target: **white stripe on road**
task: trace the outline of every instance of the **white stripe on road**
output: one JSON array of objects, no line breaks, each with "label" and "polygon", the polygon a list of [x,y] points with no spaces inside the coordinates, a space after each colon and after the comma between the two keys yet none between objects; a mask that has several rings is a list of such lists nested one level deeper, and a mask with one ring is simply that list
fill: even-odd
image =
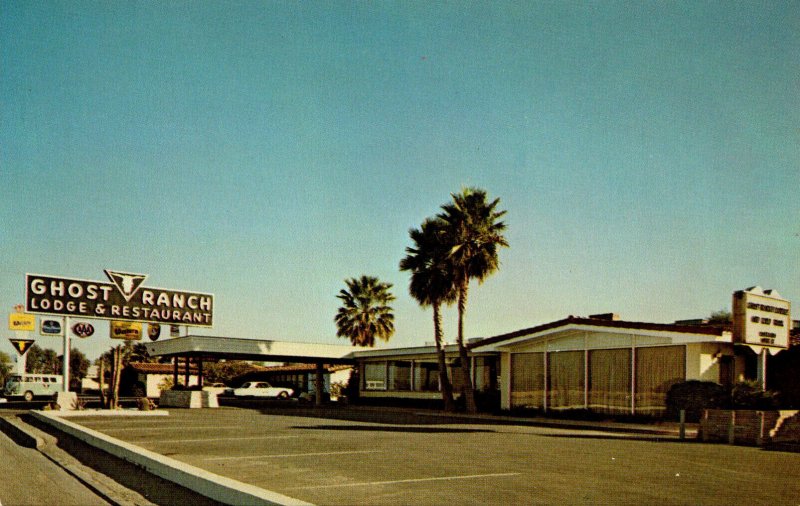
[{"label": "white stripe on road", "polygon": [[458,480],[467,479],[486,478],[516,476],[522,474],[520,473],[497,473],[493,474],[471,475],[458,476],[414,479],[397,480],[389,481],[350,483],[314,486],[296,487],[291,490],[312,489],[332,488],[343,487],[366,486],[384,485],[435,481]]},{"label": "white stripe on road", "polygon": [[284,454],[259,455],[255,456],[222,457],[215,457],[203,459],[207,461],[236,460],[251,459],[287,458],[296,457],[316,456],[339,455],[355,454],[376,453],[382,452],[379,450],[361,450],[359,451],[347,451],[325,452],[304,453]]},{"label": "white stripe on road", "polygon": [[167,427],[161,426],[159,427],[123,427],[119,428],[113,427],[107,427],[95,428],[94,430],[111,432],[132,431],[152,432],[155,431],[180,430],[185,431],[199,429],[213,429],[217,430],[224,429],[241,429],[237,426],[222,427],[220,426],[181,426]]},{"label": "white stripe on road", "polygon": [[148,439],[137,444],[159,443],[198,442],[226,441],[243,440],[272,439],[279,439],[298,438],[301,436],[256,436],[254,437],[242,437],[220,438],[209,438],[187,439],[172,439],[168,440],[156,439]]}]

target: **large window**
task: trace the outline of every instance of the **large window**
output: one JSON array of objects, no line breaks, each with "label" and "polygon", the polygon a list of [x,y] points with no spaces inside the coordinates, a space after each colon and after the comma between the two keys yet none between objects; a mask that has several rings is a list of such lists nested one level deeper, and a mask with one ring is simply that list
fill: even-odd
[{"label": "large window", "polygon": [[432,392],[439,391],[439,382],[438,363],[435,361],[415,361],[415,391]]},{"label": "large window", "polygon": [[497,357],[475,357],[475,384],[474,386],[476,391],[489,391],[496,390],[498,386],[497,371]]},{"label": "large window", "polygon": [[538,408],[543,406],[544,386],[544,353],[517,353],[511,355],[511,408]]},{"label": "large window", "polygon": [[657,413],[664,410],[666,403],[666,394],[671,386],[685,380],[685,346],[667,346],[666,347],[636,348],[636,355],[635,410],[641,412]]},{"label": "large window", "polygon": [[629,411],[631,407],[631,349],[603,349],[589,351],[589,407],[594,410],[605,412],[622,412]]},{"label": "large window", "polygon": [[409,361],[394,361],[389,363],[389,389],[392,390],[411,391],[411,377],[412,363]]},{"label": "large window", "polygon": [[584,351],[567,351],[563,352],[548,353],[548,406],[552,408],[583,408],[585,404],[585,386]]},{"label": "large window", "polygon": [[386,362],[368,362],[364,364],[364,388],[367,390],[386,390]]}]

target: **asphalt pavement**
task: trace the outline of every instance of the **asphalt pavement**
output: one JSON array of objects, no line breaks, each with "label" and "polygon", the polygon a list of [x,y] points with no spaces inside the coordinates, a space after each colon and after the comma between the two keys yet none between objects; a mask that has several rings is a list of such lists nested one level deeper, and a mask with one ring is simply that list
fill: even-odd
[{"label": "asphalt pavement", "polygon": [[20,446],[0,431],[0,476],[4,476],[0,483],[0,502],[3,506],[54,505],[72,505],[81,506],[108,505],[108,503],[70,474],[35,449]]}]

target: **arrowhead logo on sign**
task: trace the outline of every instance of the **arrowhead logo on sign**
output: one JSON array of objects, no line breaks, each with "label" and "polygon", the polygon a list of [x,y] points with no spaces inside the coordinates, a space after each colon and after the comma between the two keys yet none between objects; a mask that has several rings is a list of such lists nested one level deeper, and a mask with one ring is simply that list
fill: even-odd
[{"label": "arrowhead logo on sign", "polygon": [[27,351],[28,351],[35,341],[27,339],[9,339],[14,347],[16,349],[20,356],[24,356]]},{"label": "arrowhead logo on sign", "polygon": [[104,271],[109,279],[111,280],[123,296],[126,301],[130,301],[131,297],[137,292],[148,275],[125,273],[105,269]]}]

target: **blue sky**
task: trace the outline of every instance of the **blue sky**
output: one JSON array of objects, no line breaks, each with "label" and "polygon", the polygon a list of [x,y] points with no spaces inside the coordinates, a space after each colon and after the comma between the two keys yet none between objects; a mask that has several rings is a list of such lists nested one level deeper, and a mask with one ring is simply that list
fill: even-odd
[{"label": "blue sky", "polygon": [[[394,284],[396,331],[391,346],[417,345],[432,340],[431,316],[407,295],[408,276],[396,268],[409,243],[408,232],[464,186],[482,186],[506,208],[510,248],[501,252],[501,271],[471,290],[466,325],[468,336],[490,336],[564,317],[614,311],[625,319],[662,322],[702,316],[729,306],[732,291],[758,284],[800,304],[800,2],[790,2],[176,2],[6,2],[0,10],[0,168],[3,186],[0,202],[0,306],[7,312],[24,298],[25,272],[104,280],[103,269],[149,274],[146,285],[215,293],[215,327],[202,334],[337,343],[333,320],[344,278],[370,274]],[[103,322],[97,335],[74,343],[92,358],[114,345]],[[447,339],[455,338],[455,310],[444,313]],[[56,339],[33,335],[41,345],[59,349]],[[14,353],[5,339],[0,350]]]}]

